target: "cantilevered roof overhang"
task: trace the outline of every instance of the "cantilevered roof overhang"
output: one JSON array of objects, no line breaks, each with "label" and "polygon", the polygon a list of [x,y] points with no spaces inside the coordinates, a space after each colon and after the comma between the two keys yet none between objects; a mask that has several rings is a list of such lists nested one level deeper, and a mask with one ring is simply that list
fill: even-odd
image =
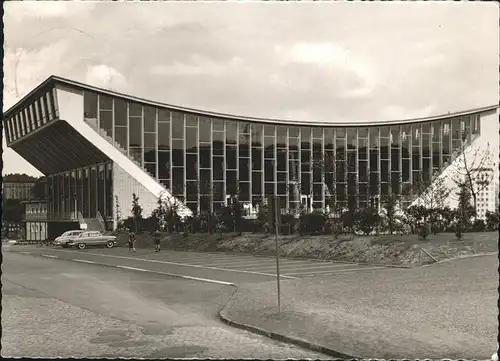
[{"label": "cantilevered roof overhang", "polygon": [[347,122],[325,121],[309,121],[289,120],[266,118],[262,118],[243,116],[199,110],[152,101],[120,93],[95,87],[72,80],[52,75],[12,107],[4,113],[4,119],[7,119],[20,108],[25,106],[28,101],[32,98],[45,89],[54,87],[57,83],[69,86],[79,90],[91,91],[140,103],[146,105],[169,109],[169,110],[185,112],[200,116],[215,118],[238,120],[242,121],[283,125],[302,126],[335,127],[362,127],[406,124],[423,122],[427,122],[479,113],[495,111],[500,105],[491,105],[462,111],[421,118],[372,121]]},{"label": "cantilevered roof overhang", "polygon": [[100,150],[64,120],[56,120],[34,131],[29,135],[11,143],[10,147],[41,172],[46,175],[58,173],[73,169],[108,161],[109,157]]}]

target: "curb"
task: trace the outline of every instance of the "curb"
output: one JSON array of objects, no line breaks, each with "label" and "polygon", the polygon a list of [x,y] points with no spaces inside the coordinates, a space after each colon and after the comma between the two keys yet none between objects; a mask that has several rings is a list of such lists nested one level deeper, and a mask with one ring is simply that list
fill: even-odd
[{"label": "curb", "polygon": [[312,343],[296,338],[284,335],[269,331],[253,326],[248,325],[243,323],[238,323],[231,320],[222,314],[223,310],[219,312],[219,319],[226,324],[232,327],[240,329],[257,334],[270,338],[274,340],[282,342],[296,345],[308,350],[321,353],[339,359],[358,359],[354,357],[336,351],[317,344]]},{"label": "curb", "polygon": [[498,255],[498,252],[484,252],[486,253],[481,253],[469,255],[455,257],[453,258],[444,259],[430,264],[423,265],[419,268],[432,266],[444,263],[460,260],[478,257],[483,257],[487,256]]},{"label": "curb", "polygon": [[221,321],[231,327],[240,329],[272,339],[281,342],[295,345],[311,351],[321,353],[339,359],[347,360],[360,359],[355,357],[342,353],[326,347],[293,337],[266,330],[255,326],[233,321],[223,314],[226,309],[238,291],[238,286],[233,283],[234,291],[228,303],[219,311],[218,316]]}]

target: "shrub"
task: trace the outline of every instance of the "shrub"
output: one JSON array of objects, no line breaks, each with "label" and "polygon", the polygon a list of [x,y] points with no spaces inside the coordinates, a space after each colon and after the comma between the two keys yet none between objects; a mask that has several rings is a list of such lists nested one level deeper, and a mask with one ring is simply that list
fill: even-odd
[{"label": "shrub", "polygon": [[152,231],[156,229],[158,225],[157,224],[157,219],[153,216],[149,216],[151,217],[145,218],[143,219],[141,223],[141,230],[148,232]]},{"label": "shrub", "polygon": [[421,239],[422,240],[426,240],[429,234],[428,226],[426,225],[421,225],[419,231],[419,235]]},{"label": "shrub", "polygon": [[487,230],[490,231],[494,231],[498,230],[499,219],[499,215],[498,211],[492,212],[488,212],[490,211],[486,212],[486,218]]},{"label": "shrub", "polygon": [[323,232],[326,220],[326,218],[323,214],[319,213],[310,213],[306,214],[302,214],[300,217],[300,231],[304,233],[315,234],[320,234]]},{"label": "shrub", "polygon": [[342,221],[342,225],[347,228],[352,232],[354,232],[355,222],[356,217],[355,216],[355,212],[351,210],[349,210],[342,214],[342,218],[341,216]]},{"label": "shrub", "polygon": [[376,227],[379,223],[380,218],[377,210],[373,208],[365,208],[355,212],[353,216],[353,223],[356,228],[361,231],[366,235],[369,235]]},{"label": "shrub", "polygon": [[431,228],[431,230],[432,234],[436,235],[437,234],[441,231],[441,228],[440,227],[436,225],[432,225]]},{"label": "shrub", "polygon": [[472,231],[475,232],[483,232],[486,230],[486,226],[485,222],[481,219],[477,219],[473,224],[472,227]]},{"label": "shrub", "polygon": [[134,230],[134,226],[135,222],[134,223],[134,219],[133,215],[122,220],[122,225],[123,229],[132,230]]},{"label": "shrub", "polygon": [[281,231],[280,229],[281,234],[293,234],[295,230],[296,220],[295,216],[292,214],[285,214],[281,216]]}]

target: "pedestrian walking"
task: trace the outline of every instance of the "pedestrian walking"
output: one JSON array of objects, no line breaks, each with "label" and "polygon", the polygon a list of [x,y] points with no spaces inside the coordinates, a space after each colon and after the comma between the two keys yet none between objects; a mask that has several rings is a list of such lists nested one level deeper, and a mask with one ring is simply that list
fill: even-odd
[{"label": "pedestrian walking", "polygon": [[129,252],[136,252],[135,246],[136,238],[134,232],[130,230],[129,233]]},{"label": "pedestrian walking", "polygon": [[153,231],[153,235],[155,246],[155,252],[160,252],[161,248],[160,246],[161,242],[161,236],[159,231],[158,230],[154,230],[156,231]]}]

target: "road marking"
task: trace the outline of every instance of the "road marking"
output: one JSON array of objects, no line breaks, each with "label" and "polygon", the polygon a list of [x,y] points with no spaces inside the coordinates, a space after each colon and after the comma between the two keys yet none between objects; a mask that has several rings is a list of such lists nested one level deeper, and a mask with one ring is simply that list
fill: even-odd
[{"label": "road marking", "polygon": [[352,271],[371,270],[384,268],[386,267],[368,267],[364,268],[356,268],[348,269],[332,270],[313,272],[308,272],[302,273],[304,272],[298,272],[286,274],[287,275],[305,275],[303,276],[310,274],[314,275],[318,274],[331,273],[345,272]]},{"label": "road marking", "polygon": [[200,262],[209,263],[224,262],[222,261],[231,262],[244,262],[255,261],[256,259],[252,257],[246,256],[247,257],[231,256],[232,255],[224,256],[218,255],[214,256],[210,255],[206,255],[200,256],[202,255],[185,256],[183,255],[179,257],[175,254],[170,254],[166,257],[172,258],[176,260],[182,259],[184,261],[192,261],[196,263]]},{"label": "road marking", "polygon": [[[150,259],[141,258],[133,257],[128,257],[111,255],[90,253],[88,252],[84,254],[106,257],[122,259],[136,260],[146,262],[159,263],[164,264],[168,264],[186,267],[200,268],[216,270],[221,271],[228,271],[232,272],[241,273],[254,274],[267,276],[276,277],[276,274],[263,273],[259,272],[248,271],[240,270],[228,269],[216,267],[210,267],[199,265],[186,264],[174,262],[162,261]],[[289,276],[282,275],[279,277],[283,278],[294,279],[298,279],[300,278]],[[59,252],[69,252],[71,251],[60,250],[56,250]]]},{"label": "road marking", "polygon": [[[166,275],[168,276],[181,278],[205,282],[218,284],[223,285],[229,285],[234,286],[234,284],[229,282],[221,281],[212,279],[208,279],[196,277],[177,274],[150,270],[131,267],[119,265],[107,265],[108,266],[131,270],[135,271],[139,271],[157,274]],[[100,264],[102,265],[106,265],[107,264]]]},{"label": "road marking", "polygon": [[[304,267],[296,268],[292,268],[282,267],[280,264],[280,271],[286,272],[295,271],[305,271],[317,269],[323,269],[328,268],[332,269],[333,268],[344,267],[347,265],[343,264],[341,265],[334,265],[320,266]],[[265,270],[260,270],[263,271]]]},{"label": "road marking", "polygon": [[77,262],[79,262],[93,264],[94,264],[97,262],[85,260],[79,259],[70,259]]},{"label": "road marking", "polygon": [[209,263],[204,265],[209,267],[214,266],[227,267],[225,266],[232,267],[248,267],[252,268],[252,266],[256,266],[260,265],[263,266],[265,265],[270,266],[273,262],[269,260],[264,263],[263,261],[257,261],[237,262],[229,262]]},{"label": "road marking", "polygon": [[207,253],[199,252],[193,252],[179,251],[167,250],[169,256],[173,256],[177,259],[180,257],[184,257],[187,259],[205,260],[212,261],[217,261],[218,259],[227,260],[231,259],[235,261],[242,260],[240,261],[249,260],[255,260],[256,258],[265,259],[274,259],[271,257],[258,257],[253,255],[237,254],[229,254],[220,252],[216,253],[205,252]]},{"label": "road marking", "polygon": [[[223,281],[212,279],[202,278],[184,275],[144,269],[139,268],[120,265],[115,265],[85,260],[80,259],[62,258],[56,256],[43,254],[41,256],[52,258],[57,258],[66,261],[73,261],[103,266],[112,267],[136,271],[146,272],[155,274],[159,274],[168,276],[186,279],[223,285],[235,286],[235,284],[230,282]],[[71,251],[57,250],[64,252],[69,252]],[[128,258],[126,257],[120,257],[123,258]]]},{"label": "road marking", "polygon": [[29,255],[32,253],[30,252],[23,251],[19,253],[21,253],[22,254]]},{"label": "road marking", "polygon": [[143,269],[139,268],[126,266],[120,265],[115,265],[115,267],[129,270],[139,271],[143,272],[147,272],[148,270]]}]

